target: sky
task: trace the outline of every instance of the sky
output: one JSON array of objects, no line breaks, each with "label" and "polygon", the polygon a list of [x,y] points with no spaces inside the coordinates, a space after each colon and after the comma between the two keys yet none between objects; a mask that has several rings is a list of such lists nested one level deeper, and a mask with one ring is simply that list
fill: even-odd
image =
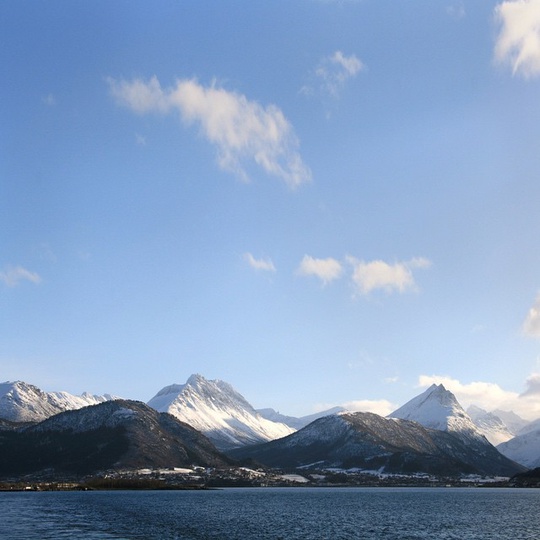
[{"label": "sky", "polygon": [[257,408],[269,407],[297,417],[335,405],[387,414],[434,383],[443,383],[465,405],[513,410],[530,419],[540,417],[540,0],[363,0],[159,1],[5,0],[0,3],[0,60],[3,70],[0,110],[0,381],[23,380],[48,391],[107,393],[148,402],[165,385],[185,382],[192,373],[229,382]]}]

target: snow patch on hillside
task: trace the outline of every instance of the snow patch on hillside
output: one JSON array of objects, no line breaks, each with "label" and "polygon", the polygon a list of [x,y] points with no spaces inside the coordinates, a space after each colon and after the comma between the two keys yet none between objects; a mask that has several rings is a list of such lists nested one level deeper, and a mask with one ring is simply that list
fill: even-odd
[{"label": "snow patch on hillside", "polygon": [[502,454],[516,462],[530,468],[540,467],[540,422],[536,421],[536,429],[529,430],[517,436],[512,439],[497,446],[497,448]]}]

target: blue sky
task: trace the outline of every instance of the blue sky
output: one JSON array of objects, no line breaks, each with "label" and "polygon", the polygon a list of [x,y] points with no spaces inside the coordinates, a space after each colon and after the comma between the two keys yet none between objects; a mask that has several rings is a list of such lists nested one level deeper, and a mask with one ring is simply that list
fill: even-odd
[{"label": "blue sky", "polygon": [[0,111],[0,380],[24,380],[45,389],[114,394],[147,401],[164,385],[183,382],[194,372],[231,383],[256,407],[270,407],[298,416],[337,403],[386,414],[433,382],[444,382],[464,404],[511,409],[531,418],[540,416],[540,99],[540,1],[410,0],[211,2],[69,1],[35,2],[7,0],[0,5],[0,57],[4,73]]}]

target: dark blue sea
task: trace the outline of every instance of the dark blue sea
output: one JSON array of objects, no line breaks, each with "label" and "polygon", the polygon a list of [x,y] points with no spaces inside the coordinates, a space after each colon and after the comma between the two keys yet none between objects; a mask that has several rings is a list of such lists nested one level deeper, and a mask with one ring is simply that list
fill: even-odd
[{"label": "dark blue sea", "polygon": [[0,539],[215,539],[226,540],[243,539],[331,540],[346,539],[449,539],[464,540],[525,539],[538,540],[540,536],[540,489],[448,488],[250,488],[204,491],[36,492],[0,493]]}]

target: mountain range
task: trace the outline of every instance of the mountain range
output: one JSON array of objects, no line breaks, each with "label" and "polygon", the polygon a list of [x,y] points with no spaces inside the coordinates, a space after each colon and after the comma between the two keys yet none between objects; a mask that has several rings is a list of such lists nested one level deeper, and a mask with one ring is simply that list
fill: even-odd
[{"label": "mountain range", "polygon": [[[506,414],[514,430],[524,421],[512,413],[492,413],[472,408],[466,413],[453,395],[441,385],[434,385],[385,418],[368,413],[351,413],[338,408],[301,418],[282,415],[271,409],[255,410],[230,384],[218,380],[210,381],[199,375],[192,375],[185,384],[169,385],[158,392],[146,405],[138,404],[138,415],[148,423],[147,430],[156,431],[148,414],[142,415],[140,407],[162,414],[203,434],[218,456],[223,451],[237,459],[251,458],[266,465],[303,466],[316,462],[330,466],[354,466],[389,470],[450,472],[457,470],[496,475],[504,475],[521,470],[512,460],[528,467],[534,466],[540,458],[540,427],[533,422],[527,433],[518,433],[515,438],[506,440],[511,430],[500,418]],[[55,426],[68,425],[61,436],[85,437],[84,433],[99,434],[104,427],[91,422],[93,409],[105,411],[119,403],[136,403],[110,396],[72,395],[65,392],[47,393],[25,382],[0,383],[0,453],[4,454],[12,439],[23,445],[25,440],[36,441],[40,433],[55,432],[51,440],[59,436]],[[113,448],[125,439],[107,432],[117,442],[103,447]],[[500,454],[492,445],[501,435],[505,442],[499,446]],[[137,462],[150,462],[155,458],[138,456]],[[157,447],[140,443],[140,447],[157,451]],[[121,458],[114,463],[129,463]]]}]

